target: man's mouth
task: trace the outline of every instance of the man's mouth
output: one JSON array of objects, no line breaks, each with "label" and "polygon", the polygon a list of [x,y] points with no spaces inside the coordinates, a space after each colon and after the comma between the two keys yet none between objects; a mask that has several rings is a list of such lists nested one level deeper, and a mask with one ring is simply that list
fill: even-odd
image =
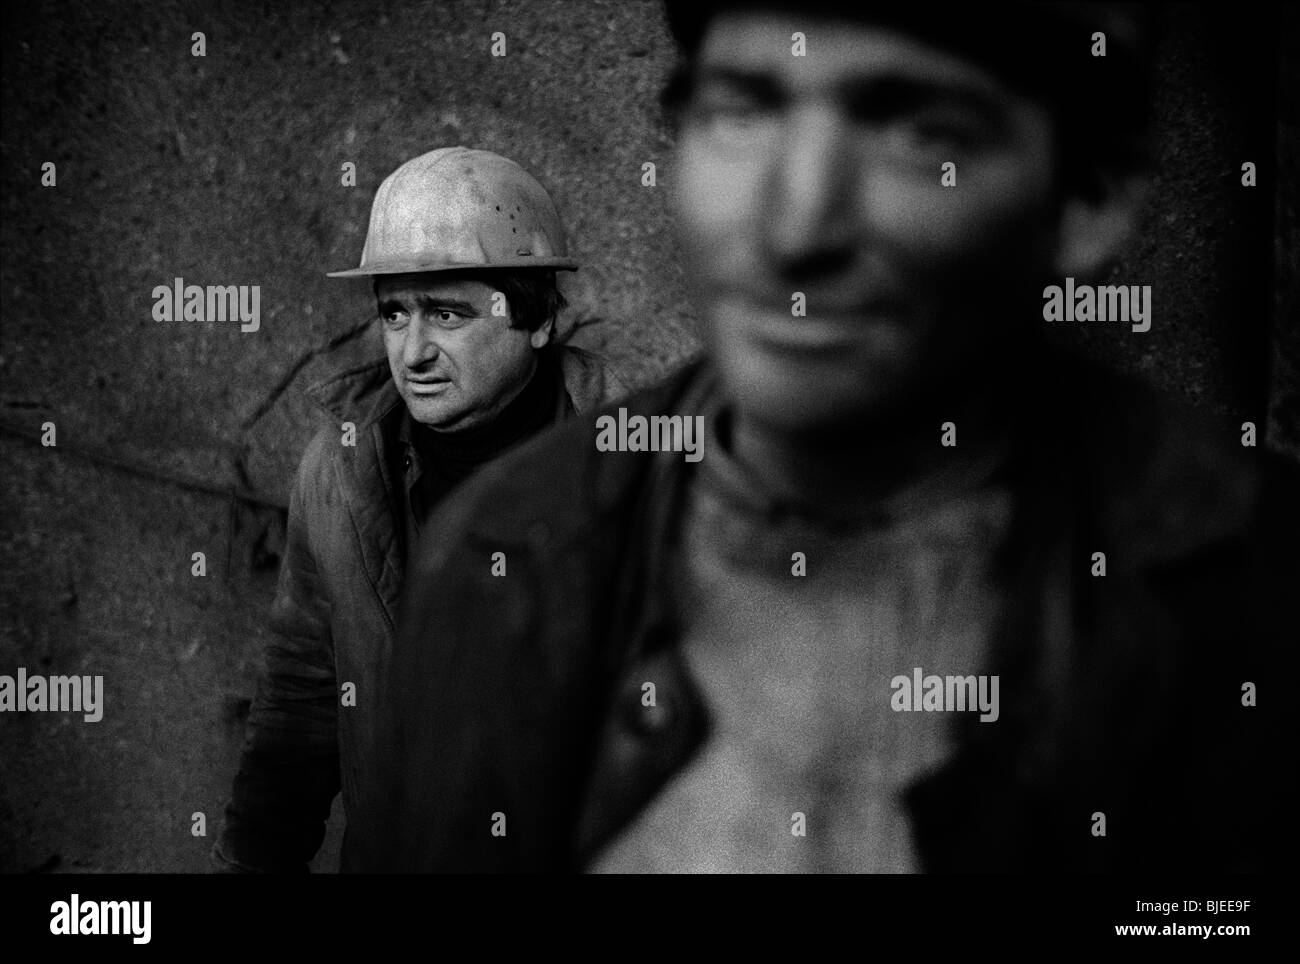
[{"label": "man's mouth", "polygon": [[[775,304],[768,302],[732,302],[730,312],[739,315],[736,320],[761,343],[777,349],[823,353],[843,351],[861,343],[883,328],[897,329],[905,325],[906,313],[898,303],[879,299],[869,299],[858,301],[817,301],[810,297],[801,305],[793,301],[789,304]],[[804,314],[794,314],[795,308],[802,308]]]},{"label": "man's mouth", "polygon": [[432,395],[443,391],[450,383],[450,379],[439,377],[422,377],[418,378],[407,376],[406,381],[408,388],[412,394],[421,395]]}]

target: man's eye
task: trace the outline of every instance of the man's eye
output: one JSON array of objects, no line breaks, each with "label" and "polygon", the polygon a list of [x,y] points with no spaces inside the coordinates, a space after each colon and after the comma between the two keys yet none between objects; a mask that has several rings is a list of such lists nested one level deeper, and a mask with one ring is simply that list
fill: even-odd
[{"label": "man's eye", "polygon": [[462,316],[450,310],[444,309],[438,309],[433,312],[434,317],[439,323],[446,324],[455,324],[461,320]]},{"label": "man's eye", "polygon": [[694,106],[690,111],[691,118],[700,129],[713,136],[729,139],[741,139],[755,136],[765,131],[775,117],[775,111],[753,102],[728,100],[711,102],[705,101]]},{"label": "man's eye", "polygon": [[939,154],[960,155],[978,147],[981,141],[979,132],[970,125],[961,122],[936,118],[922,118],[902,120],[885,125],[882,132],[887,149],[900,156],[921,155],[928,157]]},{"label": "man's eye", "polygon": [[390,327],[401,327],[406,323],[408,316],[406,312],[402,311],[396,311],[394,312],[387,312],[382,315],[383,319],[386,325]]}]

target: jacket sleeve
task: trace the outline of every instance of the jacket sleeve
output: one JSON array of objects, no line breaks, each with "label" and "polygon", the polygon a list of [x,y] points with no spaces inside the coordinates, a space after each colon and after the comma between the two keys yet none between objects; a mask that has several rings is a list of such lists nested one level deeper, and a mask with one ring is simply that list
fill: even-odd
[{"label": "jacket sleeve", "polygon": [[271,635],[256,697],[250,711],[242,757],[225,816],[225,825],[211,855],[219,869],[229,872],[303,872],[322,843],[332,801],[340,788],[337,724],[338,694],[330,619],[331,604],[311,544],[312,519],[326,503],[323,488],[327,474],[325,435],[318,435],[309,445],[301,463],[290,504],[286,546],[271,614]]}]

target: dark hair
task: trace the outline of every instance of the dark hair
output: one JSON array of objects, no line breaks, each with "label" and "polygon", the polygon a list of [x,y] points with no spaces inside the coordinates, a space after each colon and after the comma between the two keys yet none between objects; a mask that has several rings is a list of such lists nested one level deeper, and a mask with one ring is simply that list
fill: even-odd
[{"label": "dark hair", "polygon": [[[1054,4],[1050,3],[950,6],[937,15],[935,5],[909,0],[846,6],[832,0],[664,0],[667,20],[681,56],[659,97],[670,127],[679,127],[691,95],[696,55],[713,18],[721,11],[790,8],[887,25],[929,40],[984,64],[1024,93],[1047,102],[1056,122],[1058,179],[1063,188],[1086,197],[1098,196],[1103,173],[1141,169],[1149,160],[1152,55],[1160,32],[1159,6],[1149,3]],[[1093,59],[1088,51],[1092,29],[1102,29],[1112,42],[1105,59]]]},{"label": "dark hair", "polygon": [[[503,293],[510,311],[511,327],[536,331],[549,321],[555,321],[568,302],[558,288],[556,270],[539,268],[521,268],[510,270],[469,270],[457,272],[458,276],[479,281]],[[378,276],[372,279],[372,290],[378,294]]]},{"label": "dark hair", "polygon": [[536,331],[549,321],[555,321],[568,303],[557,286],[556,271],[545,269],[521,269],[484,274],[482,280],[503,293],[510,309],[512,327]]}]

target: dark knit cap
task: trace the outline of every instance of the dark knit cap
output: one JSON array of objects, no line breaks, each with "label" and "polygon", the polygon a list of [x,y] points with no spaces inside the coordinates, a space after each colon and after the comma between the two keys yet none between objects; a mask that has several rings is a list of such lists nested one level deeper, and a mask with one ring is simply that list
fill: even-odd
[{"label": "dark knit cap", "polygon": [[[669,29],[686,59],[692,61],[711,21],[719,12],[776,10],[809,16],[808,49],[811,57],[817,41],[814,18],[879,25],[904,32],[957,53],[988,68],[1018,90],[1051,103],[1077,126],[1103,131],[1113,143],[1133,138],[1145,128],[1149,110],[1151,69],[1156,23],[1155,4],[1112,2],[995,2],[991,3],[879,2],[848,3],[840,0],[664,0]],[[1094,33],[1105,33],[1105,57],[1093,57]]]}]

